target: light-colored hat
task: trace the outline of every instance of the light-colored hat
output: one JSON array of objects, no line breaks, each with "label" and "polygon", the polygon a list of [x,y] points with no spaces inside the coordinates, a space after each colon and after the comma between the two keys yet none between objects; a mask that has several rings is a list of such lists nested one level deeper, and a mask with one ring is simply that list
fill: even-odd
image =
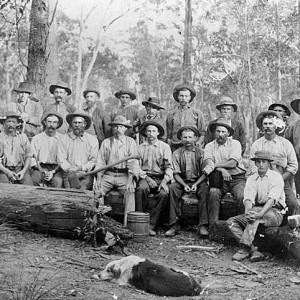
[{"label": "light-colored hat", "polygon": [[180,141],[182,133],[182,132],[188,130],[192,131],[196,134],[194,135],[198,137],[200,136],[200,132],[199,131],[195,126],[184,126],[180,128],[177,133],[177,137]]},{"label": "light-colored hat", "polygon": [[32,94],[33,92],[33,88],[32,84],[31,84],[27,82],[20,82],[19,86],[12,91],[14,91],[20,93],[27,93]]},{"label": "light-colored hat", "polygon": [[126,94],[128,94],[130,96],[131,100],[135,100],[136,99],[136,95],[132,92],[128,90],[121,90],[119,91],[114,94],[116,98],[120,99],[121,95]]},{"label": "light-colored hat", "polygon": [[188,89],[191,93],[191,100],[188,102],[192,102],[196,95],[196,92],[194,88],[190,85],[185,83],[182,83],[178,85],[174,88],[173,92],[173,96],[176,102],[177,101],[178,103],[178,96],[180,91],[184,89]]},{"label": "light-colored hat", "polygon": [[229,132],[229,136],[232,136],[234,132],[234,130],[230,125],[229,120],[228,120],[224,118],[220,118],[215,121],[210,123],[209,126],[209,130],[212,132],[214,132],[217,126],[223,126],[227,128]]},{"label": "light-colored hat", "polygon": [[163,109],[164,110],[165,108],[159,105],[160,103],[158,99],[159,98],[153,97],[149,97],[147,100],[142,102],[142,105],[145,106],[150,106],[154,108],[155,109],[159,110]]},{"label": "light-colored hat", "polygon": [[151,125],[156,127],[158,129],[159,133],[158,138],[162,137],[162,135],[163,137],[165,132],[163,127],[157,122],[153,121],[145,121],[144,124],[143,122],[139,131],[141,134],[142,135],[145,137],[147,136],[146,133],[147,127]]},{"label": "light-colored hat", "polygon": [[259,129],[261,129],[262,125],[262,122],[265,117],[269,115],[274,116],[272,117],[276,117],[282,120],[282,116],[278,113],[274,111],[270,110],[265,110],[267,111],[264,111],[258,114],[258,116],[256,118],[256,124]]},{"label": "light-colored hat", "polygon": [[254,161],[258,159],[262,159],[270,161],[273,161],[272,155],[269,152],[261,150],[262,151],[257,151],[256,150],[255,155],[252,159],[251,157],[251,160]]},{"label": "light-colored hat", "polygon": [[216,107],[219,111],[223,105],[229,105],[233,107],[235,113],[237,110],[237,104],[233,102],[233,101],[230,97],[226,96],[222,96],[220,100],[220,102],[217,106],[216,104]]},{"label": "light-colored hat", "polygon": [[110,126],[116,125],[120,125],[124,126],[128,128],[130,128],[133,126],[130,124],[130,120],[127,120],[124,116],[120,115],[119,115],[115,117],[114,121],[113,121],[107,124]]},{"label": "light-colored hat", "polygon": [[86,125],[85,130],[89,129],[91,125],[92,121],[90,116],[81,110],[78,110],[73,113],[68,114],[66,117],[66,120],[70,126],[71,124],[71,123],[74,117],[81,117],[85,119],[86,123]]},{"label": "light-colored hat", "polygon": [[68,95],[71,95],[72,93],[70,88],[68,88],[66,84],[62,82],[52,85],[50,85],[49,90],[51,94],[54,94],[55,89],[58,88],[65,89]]},{"label": "light-colored hat", "polygon": [[43,123],[48,117],[54,115],[52,116],[56,116],[58,119],[58,125],[57,129],[61,127],[63,123],[63,119],[61,115],[58,112],[54,111],[51,111],[44,113],[41,118],[41,122],[43,125],[44,128],[44,123]]},{"label": "light-colored hat", "polygon": [[3,115],[0,119],[0,123],[2,124],[9,118],[16,118],[19,124],[20,123],[22,122],[22,118],[21,117],[18,113],[11,111],[7,111],[7,112],[4,117]]}]

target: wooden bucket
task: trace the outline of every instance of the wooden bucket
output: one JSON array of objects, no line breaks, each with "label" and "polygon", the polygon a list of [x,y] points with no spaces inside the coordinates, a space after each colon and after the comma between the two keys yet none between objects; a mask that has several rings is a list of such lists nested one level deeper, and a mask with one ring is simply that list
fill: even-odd
[{"label": "wooden bucket", "polygon": [[137,242],[143,242],[147,240],[149,236],[149,224],[150,218],[149,213],[137,212],[133,212],[133,211],[128,213],[127,218],[127,228],[131,230],[134,234],[134,240]]}]

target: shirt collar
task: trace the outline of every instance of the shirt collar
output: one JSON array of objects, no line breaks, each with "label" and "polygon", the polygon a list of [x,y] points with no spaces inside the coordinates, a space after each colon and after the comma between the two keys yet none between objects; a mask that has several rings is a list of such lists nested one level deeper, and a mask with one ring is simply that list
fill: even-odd
[{"label": "shirt collar", "polygon": [[194,145],[193,148],[190,150],[189,150],[184,147],[183,146],[183,151],[186,152],[195,152],[196,150]]},{"label": "shirt collar", "polygon": [[158,147],[159,141],[157,138],[156,142],[150,145],[148,141],[146,140],[143,144],[151,146],[152,145],[156,147]]},{"label": "shirt collar", "polygon": [[269,178],[270,176],[270,169],[268,169],[265,175],[262,177],[259,176],[258,171],[256,174],[255,180],[258,180],[259,178],[263,179],[265,177]]},{"label": "shirt collar", "polygon": [[83,139],[85,135],[85,131],[82,136],[76,136],[73,131],[72,131],[68,133],[69,137],[74,140],[77,139]]}]

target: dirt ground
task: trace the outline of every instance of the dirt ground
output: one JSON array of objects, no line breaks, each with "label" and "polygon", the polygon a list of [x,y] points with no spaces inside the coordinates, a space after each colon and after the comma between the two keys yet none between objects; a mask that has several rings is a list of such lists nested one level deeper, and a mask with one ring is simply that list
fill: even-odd
[{"label": "dirt ground", "polygon": [[[200,296],[174,298],[160,297],[142,292],[131,287],[121,287],[109,282],[100,281],[97,275],[109,261],[119,258],[121,254],[117,253],[109,254],[98,248],[93,248],[81,241],[56,238],[28,232],[22,232],[0,226],[0,300],[13,299],[31,300],[40,299],[90,299],[118,300],[157,299],[241,299],[245,300],[264,299],[280,299],[293,300],[300,299],[300,275],[299,262],[289,258],[277,258],[270,256],[263,262],[253,263],[245,260],[241,266],[232,261],[231,257],[237,249],[236,247],[227,247],[198,238],[194,231],[181,231],[173,238],[165,238],[162,234],[150,239],[145,243],[128,243],[127,252],[134,254],[171,267],[187,271],[193,275],[197,280],[202,282],[203,291]],[[196,250],[183,250],[178,248],[179,245],[192,245],[213,246],[218,248],[218,252],[212,252]],[[44,294],[44,298],[37,298]]]}]

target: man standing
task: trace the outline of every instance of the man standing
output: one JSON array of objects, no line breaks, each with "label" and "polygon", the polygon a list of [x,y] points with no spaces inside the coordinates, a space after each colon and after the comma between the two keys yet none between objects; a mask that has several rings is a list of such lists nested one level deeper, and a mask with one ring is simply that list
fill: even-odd
[{"label": "man standing", "polygon": [[18,99],[16,103],[14,102],[9,103],[8,110],[13,111],[20,114],[21,118],[23,122],[23,126],[25,126],[24,132],[28,138],[32,138],[32,137],[40,132],[40,119],[42,115],[43,111],[42,107],[38,99],[32,96],[33,92],[33,86],[27,82],[21,82],[18,87],[13,90],[18,93]]},{"label": "man standing", "polygon": [[264,257],[253,244],[256,232],[259,224],[262,224],[267,227],[281,226],[283,218],[282,210],[285,208],[284,184],[282,176],[277,172],[270,169],[273,160],[269,152],[261,151],[256,151],[254,156],[250,159],[254,161],[258,171],[248,178],[246,183],[243,202],[245,207],[245,213],[226,220],[231,231],[241,245],[241,249],[233,256],[233,260],[241,261],[249,257],[251,261],[260,261]]},{"label": "man standing", "polygon": [[[226,96],[222,96],[220,100],[220,102],[216,107],[220,112],[220,118],[227,118],[229,122],[229,125],[233,128],[234,132],[232,136],[232,138],[238,140],[241,144],[242,150],[242,154],[245,152],[246,148],[246,135],[245,131],[244,126],[241,122],[233,118],[233,114],[237,111],[237,106],[230,97]],[[206,144],[214,140],[214,134],[207,129],[205,135],[205,141],[204,139],[205,144]],[[211,122],[210,123],[218,121],[216,119]],[[208,126],[209,129],[210,124]]]},{"label": "man standing", "polygon": [[[164,129],[159,123],[152,121],[145,121],[142,125],[140,132],[146,139],[146,141],[140,145],[141,163],[139,176],[140,180],[137,187],[136,196],[136,210],[139,211],[146,212],[148,204],[150,191],[156,194],[156,206],[150,213],[150,229],[149,233],[152,237],[156,235],[155,228],[163,212],[167,209],[168,201],[168,191],[169,193],[168,183],[173,179],[172,154],[169,145],[158,139],[164,135]],[[166,232],[166,236],[171,236],[175,235],[176,229],[176,220],[174,221],[175,216],[170,216],[169,221],[170,229]]]},{"label": "man standing", "polygon": [[64,188],[75,188],[85,190],[92,190],[93,184],[93,175],[84,175],[84,173],[91,171],[95,166],[99,145],[96,137],[84,131],[90,128],[91,124],[91,118],[82,111],[77,111],[67,115],[66,119],[70,127],[70,131],[59,140],[58,149],[58,161],[60,166],[64,173],[63,178]]},{"label": "man standing", "polygon": [[204,151],[204,167],[203,171],[206,176],[209,176],[209,197],[208,204],[209,222],[211,226],[219,219],[220,201],[223,195],[224,195],[228,192],[232,193],[237,205],[239,211],[244,212],[243,202],[245,182],[245,169],[243,165],[241,146],[240,142],[234,139],[228,138],[234,134],[233,128],[228,124],[228,120],[220,117],[217,121],[210,124],[209,130],[215,134],[215,139],[206,145]]},{"label": "man standing", "polygon": [[[278,135],[277,132],[283,128],[284,126],[281,115],[274,111],[263,111],[256,117],[256,125],[264,134],[264,136],[256,140],[252,145],[250,149],[250,159],[254,157],[256,151],[267,151],[272,155],[273,161],[270,168],[277,171],[282,175],[284,182],[284,189],[288,211],[287,215],[292,215],[296,213],[298,208],[298,203],[292,188],[291,182],[298,169],[298,164],[295,151],[290,141],[285,138]],[[252,173],[256,168],[252,168]],[[252,163],[250,167],[254,167]]]},{"label": "man standing", "polygon": [[44,114],[41,119],[44,130],[43,132],[33,137],[31,144],[33,155],[34,157],[31,162],[32,172],[32,177],[34,185],[39,186],[41,182],[46,183],[51,187],[60,188],[62,187],[62,171],[58,165],[57,154],[58,143],[62,136],[61,134],[57,132],[57,129],[61,127],[63,123],[63,120],[59,113],[55,112],[50,112]]},{"label": "man standing", "polygon": [[58,112],[63,118],[63,125],[59,128],[58,132],[63,133],[61,134],[67,133],[68,129],[68,125],[65,118],[66,118],[67,114],[69,114],[75,112],[76,108],[72,105],[68,103],[67,98],[72,93],[70,89],[71,88],[68,88],[66,84],[62,83],[57,83],[59,84],[50,85],[49,91],[53,96],[55,100],[55,102],[49,105],[44,109],[44,113],[50,112],[53,111]]},{"label": "man standing", "polygon": [[204,117],[202,113],[199,109],[194,108],[189,105],[192,102],[196,95],[195,89],[191,86],[187,84],[179,84],[174,88],[173,92],[173,96],[175,101],[179,102],[179,106],[168,114],[166,122],[167,134],[168,143],[173,151],[182,146],[180,141],[177,136],[177,133],[180,128],[187,125],[196,127],[200,133],[200,137],[197,143],[201,147],[204,139],[205,129],[205,122]]},{"label": "man standing", "polygon": [[180,212],[179,201],[184,193],[196,193],[198,200],[199,235],[207,237],[208,233],[207,227],[209,222],[208,217],[207,202],[208,192],[207,177],[202,173],[203,163],[203,150],[195,146],[197,140],[200,134],[196,128],[191,126],[185,126],[178,130],[177,134],[183,145],[184,146],[174,151],[173,156],[174,178],[176,182],[172,183],[169,187],[170,193],[170,219],[173,218],[173,223],[177,222],[180,216]]},{"label": "man standing", "polygon": [[20,115],[14,112],[8,111],[5,117],[0,120],[1,124],[3,124],[3,130],[0,134],[0,183],[14,183],[28,185],[33,185],[29,170],[32,153],[29,141],[26,135],[22,133],[20,134],[17,133],[17,127],[22,121]]}]

